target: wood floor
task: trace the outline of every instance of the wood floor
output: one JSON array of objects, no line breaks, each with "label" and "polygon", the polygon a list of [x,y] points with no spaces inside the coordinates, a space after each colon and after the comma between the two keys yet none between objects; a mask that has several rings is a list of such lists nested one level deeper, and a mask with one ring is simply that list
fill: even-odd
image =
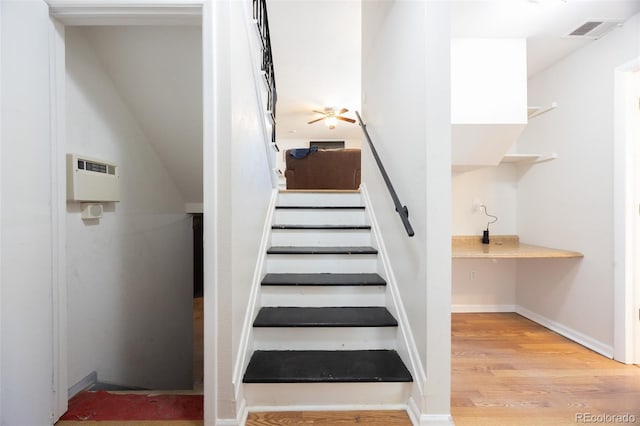
[{"label": "wood floor", "polygon": [[[484,314],[452,314],[452,381],[451,410],[456,425],[521,426],[574,425],[583,423],[617,424],[640,424],[640,368],[621,364],[597,354],[548,330],[516,314],[508,313]],[[354,412],[314,412],[250,413],[246,426],[305,425],[412,425],[407,414],[401,411]],[[204,422],[59,422],[60,425],[129,425],[150,426],[171,425],[175,426],[202,425]]]},{"label": "wood floor", "polygon": [[383,426],[411,426],[411,422],[405,411],[365,411],[321,412],[307,411],[305,412],[281,412],[259,413],[251,413],[247,419],[246,426],[271,426],[294,425],[356,425]]},{"label": "wood floor", "polygon": [[599,355],[544,328],[516,314],[453,314],[452,320],[452,414],[456,425],[573,425],[581,423],[640,424],[640,368],[622,364]]}]

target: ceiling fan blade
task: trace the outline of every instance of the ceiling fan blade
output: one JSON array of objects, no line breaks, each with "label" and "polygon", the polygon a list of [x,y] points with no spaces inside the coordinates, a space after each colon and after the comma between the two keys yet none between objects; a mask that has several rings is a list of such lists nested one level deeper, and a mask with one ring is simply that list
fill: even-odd
[{"label": "ceiling fan blade", "polygon": [[312,110],[312,112],[313,112],[324,115],[328,115],[328,112],[326,111],[322,112],[324,111]]},{"label": "ceiling fan blade", "polygon": [[308,122],[307,124],[311,124],[319,121],[324,120],[328,117],[326,116],[319,118]]},{"label": "ceiling fan blade", "polygon": [[339,120],[345,121],[350,123],[354,123],[357,122],[353,119],[340,116],[336,116],[335,118]]},{"label": "ceiling fan blade", "polygon": [[349,111],[348,109],[344,108],[343,108],[338,112],[336,113],[339,114],[343,114]]}]

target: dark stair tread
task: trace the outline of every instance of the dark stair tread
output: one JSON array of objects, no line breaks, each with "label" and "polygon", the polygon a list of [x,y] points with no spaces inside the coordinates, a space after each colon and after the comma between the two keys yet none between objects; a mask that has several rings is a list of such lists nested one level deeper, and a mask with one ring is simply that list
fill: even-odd
[{"label": "dark stair tread", "polygon": [[262,307],[259,312],[254,322],[253,327],[394,327],[398,325],[396,320],[385,307]]},{"label": "dark stair tread", "polygon": [[372,247],[362,246],[336,246],[332,247],[316,246],[272,246],[267,250],[267,254],[376,254],[378,253],[376,249]]},{"label": "dark stair tread", "polygon": [[397,353],[392,350],[357,350],[355,351],[255,351],[252,356],[243,379],[244,383],[309,383],[332,382],[336,383],[345,382],[413,382],[411,375]]},{"label": "dark stair tread", "polygon": [[375,273],[270,273],[265,275],[261,283],[263,286],[385,286],[386,282],[379,274]]},{"label": "dark stair tread", "polygon": [[368,225],[293,225],[282,224],[278,225],[272,225],[272,229],[276,230],[287,229],[315,230],[370,230],[372,226]]},{"label": "dark stair tread", "polygon": [[304,206],[297,205],[293,206],[277,206],[274,208],[283,210],[290,209],[296,210],[299,209],[310,209],[314,210],[317,209],[340,210],[348,210],[352,209],[359,210],[364,210],[366,206],[308,206]]}]

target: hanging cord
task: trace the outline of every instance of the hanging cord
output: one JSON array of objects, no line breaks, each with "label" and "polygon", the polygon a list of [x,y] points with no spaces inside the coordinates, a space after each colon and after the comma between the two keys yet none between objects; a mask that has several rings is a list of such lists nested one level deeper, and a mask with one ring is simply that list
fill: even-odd
[{"label": "hanging cord", "polygon": [[489,217],[493,219],[493,220],[487,223],[487,230],[489,230],[489,225],[494,223],[498,220],[497,216],[493,215],[492,215],[488,213],[485,205],[481,204],[479,207],[484,210],[484,214]]}]

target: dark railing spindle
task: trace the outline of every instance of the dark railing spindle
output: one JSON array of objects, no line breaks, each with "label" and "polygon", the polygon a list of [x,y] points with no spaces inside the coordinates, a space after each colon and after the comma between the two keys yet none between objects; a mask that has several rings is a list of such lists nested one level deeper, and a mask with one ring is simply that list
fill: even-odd
[{"label": "dark railing spindle", "polygon": [[356,115],[372,153],[391,196],[396,210],[397,211],[409,237],[414,237],[414,231],[409,221],[407,207],[402,205],[380,158],[374,146],[359,112],[356,111]]},{"label": "dark railing spindle", "polygon": [[265,78],[267,85],[267,107],[270,112],[273,124],[272,129],[271,140],[275,147],[276,139],[276,110],[277,96],[273,61],[267,13],[266,0],[253,0],[253,17],[257,24],[262,46],[262,60],[261,69],[265,74]]}]

